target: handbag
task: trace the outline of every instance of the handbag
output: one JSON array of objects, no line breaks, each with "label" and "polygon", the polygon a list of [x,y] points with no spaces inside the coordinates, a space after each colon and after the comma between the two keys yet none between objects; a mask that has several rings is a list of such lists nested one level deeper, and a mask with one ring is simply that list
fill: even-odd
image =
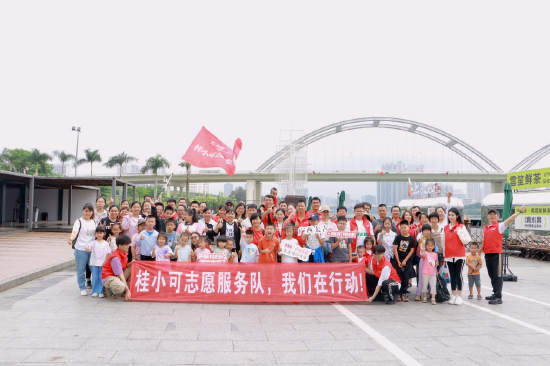
[{"label": "handbag", "polygon": [[447,284],[444,278],[440,275],[438,275],[436,279],[436,294],[435,298],[438,303],[444,302],[450,300],[450,296],[449,292],[447,288]]},{"label": "handbag", "polygon": [[79,219],[78,218],[79,224],[79,229],[77,233],[77,236],[73,239],[72,243],[72,247],[73,251],[75,249],[75,245],[79,236],[82,224],[81,220]]}]

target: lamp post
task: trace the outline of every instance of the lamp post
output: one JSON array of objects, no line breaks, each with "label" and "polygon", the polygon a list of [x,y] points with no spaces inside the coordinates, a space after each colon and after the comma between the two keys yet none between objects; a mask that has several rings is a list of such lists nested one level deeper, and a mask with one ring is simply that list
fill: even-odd
[{"label": "lamp post", "polygon": [[72,131],[76,131],[77,133],[77,143],[76,147],[75,164],[75,178],[77,175],[78,157],[78,151],[79,139],[79,135],[81,131],[81,127],[78,127],[72,126]]}]

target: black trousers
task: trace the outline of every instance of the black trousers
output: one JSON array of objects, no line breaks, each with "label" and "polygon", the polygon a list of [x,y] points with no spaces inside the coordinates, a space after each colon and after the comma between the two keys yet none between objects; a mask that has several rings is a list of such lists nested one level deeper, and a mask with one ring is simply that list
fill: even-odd
[{"label": "black trousers", "polygon": [[[390,302],[396,302],[399,291],[399,287],[396,281],[389,279],[382,282],[381,291],[373,301],[385,301],[384,297],[386,296]],[[373,295],[378,284],[379,278],[373,275],[367,274],[366,276],[366,280],[368,292],[369,297]]]},{"label": "black trousers", "polygon": [[464,259],[460,259],[455,261],[446,261],[449,271],[452,291],[462,291],[463,283],[463,277],[462,273],[464,264]]},{"label": "black trousers", "polygon": [[502,298],[503,279],[502,278],[502,253],[485,253],[485,259],[486,265],[489,277],[491,278],[491,282],[494,296],[498,298]]},{"label": "black trousers", "polygon": [[397,260],[394,258],[392,258],[391,262],[393,266],[398,274],[400,278],[401,282],[400,294],[404,295],[408,293],[407,292],[409,284],[409,280],[411,276],[411,273],[413,269],[412,262],[412,258],[411,258],[407,261],[406,266],[402,268],[398,266]]},{"label": "black trousers", "polygon": [[91,270],[89,266],[89,262],[88,264],[87,262],[85,272],[85,276],[86,280],[90,280],[91,276]]}]

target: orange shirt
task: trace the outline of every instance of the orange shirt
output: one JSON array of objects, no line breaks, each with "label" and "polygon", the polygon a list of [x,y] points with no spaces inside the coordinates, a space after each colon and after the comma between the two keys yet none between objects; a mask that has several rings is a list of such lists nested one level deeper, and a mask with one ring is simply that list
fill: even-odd
[{"label": "orange shirt", "polygon": [[[258,246],[258,250],[260,253],[258,263],[277,263],[277,254],[279,246],[279,240],[274,237],[271,241],[264,235],[260,240]],[[271,253],[261,253],[262,250],[267,250],[267,249],[271,250]]]}]

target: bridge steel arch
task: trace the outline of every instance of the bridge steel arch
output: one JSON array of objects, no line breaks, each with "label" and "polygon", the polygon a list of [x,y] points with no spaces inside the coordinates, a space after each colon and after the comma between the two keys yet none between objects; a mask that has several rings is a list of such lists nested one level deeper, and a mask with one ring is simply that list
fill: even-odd
[{"label": "bridge steel arch", "polygon": [[416,134],[425,137],[442,145],[461,156],[481,171],[490,172],[488,171],[503,172],[498,166],[483,154],[468,144],[446,132],[428,125],[410,120],[387,117],[366,117],[334,123],[311,132],[283,148],[264,162],[257,170],[259,172],[266,172],[270,171],[286,158],[293,148],[310,144],[314,142],[334,134],[358,129],[371,128],[385,128],[404,131]]},{"label": "bridge steel arch", "polygon": [[534,164],[538,162],[543,158],[550,153],[550,144],[549,144],[536,151],[530,155],[528,156],[515,166],[513,167],[511,171],[514,172],[523,170],[527,170],[533,166]]}]

